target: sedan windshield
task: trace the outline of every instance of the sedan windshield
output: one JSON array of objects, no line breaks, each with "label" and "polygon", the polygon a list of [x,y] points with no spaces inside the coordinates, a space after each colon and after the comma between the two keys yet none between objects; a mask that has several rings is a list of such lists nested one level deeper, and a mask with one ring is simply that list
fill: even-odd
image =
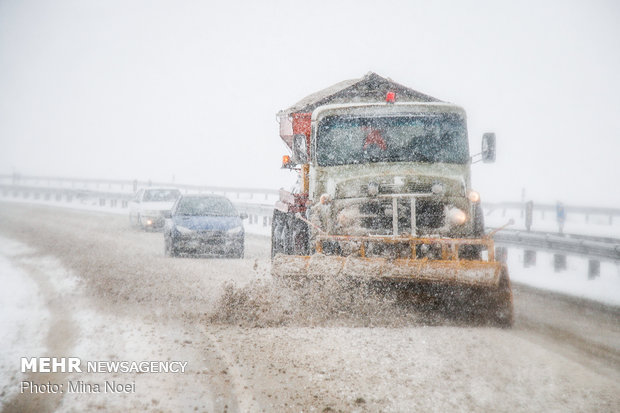
[{"label": "sedan windshield", "polygon": [[236,216],[237,212],[230,201],[224,198],[214,197],[188,197],[180,199],[175,215],[192,216]]},{"label": "sedan windshield", "polygon": [[150,190],[146,190],[144,194],[143,201],[146,202],[168,202],[175,201],[181,194],[179,190],[173,189],[154,189]]},{"label": "sedan windshield", "polygon": [[327,116],[320,122],[317,135],[317,160],[320,166],[326,166],[380,162],[425,162],[468,163],[469,157],[465,121],[461,116],[455,113],[409,116],[364,117],[348,116]]}]

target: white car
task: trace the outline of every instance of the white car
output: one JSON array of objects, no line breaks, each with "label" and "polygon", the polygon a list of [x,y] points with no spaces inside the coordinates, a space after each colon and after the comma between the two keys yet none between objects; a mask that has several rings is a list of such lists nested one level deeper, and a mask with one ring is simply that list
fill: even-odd
[{"label": "white car", "polygon": [[162,188],[145,188],[137,191],[135,197],[129,202],[129,219],[131,225],[145,229],[158,229],[163,228],[166,214],[169,214],[172,207],[177,198],[181,197],[181,193],[178,189]]}]

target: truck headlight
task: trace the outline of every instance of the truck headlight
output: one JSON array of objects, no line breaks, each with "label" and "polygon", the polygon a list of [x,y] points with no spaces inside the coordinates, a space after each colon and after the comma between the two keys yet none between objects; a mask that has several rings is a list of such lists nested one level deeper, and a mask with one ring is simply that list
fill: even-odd
[{"label": "truck headlight", "polygon": [[467,214],[463,211],[457,208],[453,207],[448,210],[446,216],[450,224],[455,226],[464,224],[467,220]]},{"label": "truck headlight", "polygon": [[237,234],[241,232],[243,228],[242,226],[239,226],[228,230],[227,233],[227,234],[232,235]]},{"label": "truck headlight", "polygon": [[473,203],[476,203],[480,201],[480,195],[478,192],[471,190],[468,195],[469,200]]}]

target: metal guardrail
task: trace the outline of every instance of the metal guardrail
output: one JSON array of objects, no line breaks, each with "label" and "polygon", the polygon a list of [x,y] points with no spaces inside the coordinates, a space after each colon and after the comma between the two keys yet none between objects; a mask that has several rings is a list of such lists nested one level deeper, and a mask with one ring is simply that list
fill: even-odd
[{"label": "metal guardrail", "polygon": [[[16,199],[26,201],[45,202],[86,203],[100,207],[119,210],[126,209],[134,194],[130,192],[97,191],[86,189],[64,188],[56,188],[36,186],[12,185],[0,184],[0,199]],[[271,226],[271,222],[273,210],[273,204],[263,204],[248,202],[244,202],[233,198],[231,200],[239,211],[247,213],[249,216],[250,223],[261,224],[266,227]],[[193,188],[190,190],[197,190],[192,186],[187,186]]]},{"label": "metal guardrail", "polygon": [[[101,187],[107,187],[108,192],[123,193],[133,194],[137,189],[145,187],[162,187],[201,192],[207,192],[231,194],[239,194],[262,195],[266,200],[269,195],[278,196],[279,190],[264,188],[228,187],[188,184],[182,184],[171,182],[165,182],[134,180],[95,179],[83,178],[56,177],[36,176],[25,176],[17,174],[9,175],[0,175],[0,187],[4,186],[19,187],[45,187],[75,189],[84,189],[99,192]],[[107,189],[101,189],[102,193]],[[111,188],[117,187],[115,191]]]},{"label": "metal guardrail", "polygon": [[[586,215],[597,215],[613,217],[620,216],[620,208],[597,207],[589,206],[563,205],[567,214],[574,213]],[[521,210],[525,210],[525,202],[503,202],[499,203],[487,202],[483,202],[482,205],[484,210],[488,212],[495,210],[512,209]],[[551,212],[555,213],[556,211],[557,205],[553,204],[547,204],[533,203],[533,211]]]},{"label": "metal guardrail", "polygon": [[[54,201],[89,200],[96,202],[102,207],[125,208],[134,194],[130,187],[155,186],[175,187],[183,190],[232,194],[248,193],[267,196],[279,194],[277,190],[265,189],[221,187],[121,180],[78,179],[68,178],[27,176],[17,178],[13,175],[0,175],[0,196],[16,198]],[[606,237],[550,234],[541,232],[530,232],[505,229],[497,233],[494,238],[498,244],[510,245],[609,260],[620,261],[620,240]],[[274,205],[245,202],[239,199],[231,199],[240,211],[248,213],[257,224],[261,218],[264,226],[270,226]],[[566,206],[567,211],[574,212],[614,216],[620,215],[620,209],[607,208]],[[85,183],[96,186],[103,185],[109,188],[115,185],[126,186],[128,191],[120,191],[65,187],[49,187],[53,182],[74,184]],[[506,202],[504,203],[485,203],[484,208],[523,208],[523,202]],[[555,205],[535,204],[534,209],[555,211]],[[26,185],[25,182],[40,182],[44,185]]]},{"label": "metal guardrail", "polygon": [[530,232],[505,229],[496,233],[494,237],[497,244],[518,246],[538,250],[545,250],[558,253],[564,253],[592,258],[611,260],[620,262],[620,239],[602,238],[569,234],[563,235],[538,232]]}]

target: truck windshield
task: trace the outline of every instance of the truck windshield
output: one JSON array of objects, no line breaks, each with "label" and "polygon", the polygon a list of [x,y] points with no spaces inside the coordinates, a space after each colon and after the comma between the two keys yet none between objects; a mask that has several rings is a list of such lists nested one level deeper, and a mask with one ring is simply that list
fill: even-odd
[{"label": "truck windshield", "polygon": [[328,116],[321,120],[318,127],[316,152],[318,164],[324,166],[381,162],[423,162],[468,163],[469,157],[465,121],[460,115],[453,113],[440,114],[408,116],[363,117],[349,116]]}]

